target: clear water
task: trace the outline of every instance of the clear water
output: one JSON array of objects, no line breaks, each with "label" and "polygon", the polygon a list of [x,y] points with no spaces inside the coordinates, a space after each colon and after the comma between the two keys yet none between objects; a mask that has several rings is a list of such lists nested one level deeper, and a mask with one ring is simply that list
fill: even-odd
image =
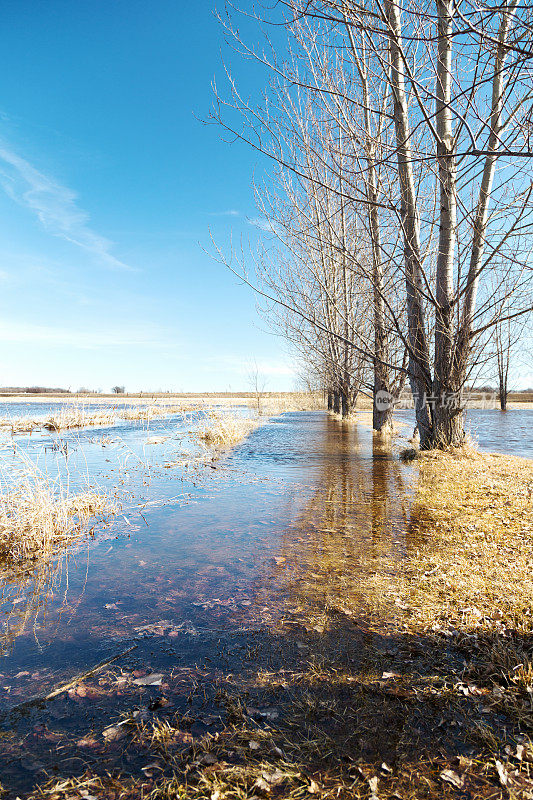
[{"label": "clear water", "polygon": [[[533,458],[533,410],[514,410],[510,411],[469,409],[466,415],[466,429],[482,451],[506,454],[529,458]],[[400,410],[395,413],[398,419],[408,424],[410,428],[414,427],[414,412],[409,410]]]},{"label": "clear water", "polygon": [[[361,604],[372,602],[366,576],[394,571],[409,548],[418,546],[411,533],[408,492],[414,473],[381,447],[368,427],[341,424],[322,412],[290,412],[267,421],[230,453],[193,470],[174,463],[196,451],[187,436],[192,421],[184,414],[145,423],[123,421],[116,427],[67,432],[60,436],[41,433],[16,437],[16,453],[7,437],[2,452],[5,467],[15,463],[22,452],[48,471],[70,477],[72,491],[88,484],[114,491],[123,509],[109,525],[98,525],[93,538],[68,552],[55,564],[39,565],[22,582],[1,585],[0,628],[0,708],[7,711],[134,645],[137,649],[128,663],[162,671],[177,663],[218,665],[221,636],[268,628],[306,604],[342,606],[343,592],[361,597]],[[482,449],[533,457],[532,435],[533,411],[472,411],[467,418],[470,429]],[[63,695],[50,708],[81,734],[87,726],[87,710]],[[92,715],[118,713],[122,700],[119,692],[91,708]],[[32,413],[41,418],[51,409],[32,404]],[[410,426],[413,414],[400,411],[399,418]],[[13,415],[28,412],[11,406]],[[95,715],[91,725],[104,725]],[[7,729],[14,723],[4,718]]]}]

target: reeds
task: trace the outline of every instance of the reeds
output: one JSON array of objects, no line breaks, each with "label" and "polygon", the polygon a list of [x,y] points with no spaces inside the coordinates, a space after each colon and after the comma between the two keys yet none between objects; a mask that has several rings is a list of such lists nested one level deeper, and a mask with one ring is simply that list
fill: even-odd
[{"label": "reeds", "polygon": [[258,421],[251,419],[242,419],[227,415],[223,415],[212,412],[206,412],[205,416],[202,421],[193,432],[193,438],[202,445],[215,449],[221,449],[234,446],[246,438],[251,431],[257,426]]},{"label": "reeds", "polygon": [[68,491],[68,481],[58,476],[54,479],[40,470],[29,458],[20,453],[16,463],[11,462],[1,465],[0,488],[0,578],[12,572],[25,563],[37,559],[51,559],[68,544],[74,541],[89,530],[95,516],[115,511],[115,505],[106,494],[88,489],[73,495]]},{"label": "reeds", "polygon": [[[292,411],[312,411],[324,409],[324,398],[322,392],[294,392],[290,393],[281,393],[278,395],[273,395],[269,394],[261,397],[260,403],[263,416],[267,416]],[[257,408],[257,399],[248,399],[248,405],[252,408]]]},{"label": "reeds", "polygon": [[55,413],[44,419],[38,419],[27,417],[8,417],[0,419],[0,429],[10,430],[11,434],[17,434],[30,433],[37,429],[43,429],[54,432],[65,430],[88,427],[108,427],[113,425],[119,420],[136,420],[144,422],[149,422],[154,419],[192,411],[190,406],[160,403],[148,405],[137,405],[125,408],[113,407],[95,412],[82,405],[66,404]]},{"label": "reeds", "polygon": [[99,494],[88,492],[72,497],[57,496],[48,484],[47,479],[30,480],[24,485],[4,494],[0,495],[0,554],[15,562],[51,554],[59,547],[78,537],[89,521],[95,514],[104,512],[108,506],[108,497]]},{"label": "reeds", "polygon": [[82,407],[65,407],[55,414],[49,417],[42,425],[46,430],[58,432],[62,430],[92,426],[109,426],[114,424],[117,415],[112,411],[110,412],[104,411],[96,413],[88,413],[86,409]]},{"label": "reeds", "polygon": [[0,627],[0,653],[6,652],[15,638],[23,633],[45,610],[55,587],[61,580],[70,546],[74,545],[93,533],[96,524],[103,521],[117,510],[116,503],[105,493],[87,488],[74,494],[68,489],[68,475],[62,477],[59,473],[55,479],[43,472],[22,452],[16,451],[0,466],[0,603],[3,609],[2,623]]}]

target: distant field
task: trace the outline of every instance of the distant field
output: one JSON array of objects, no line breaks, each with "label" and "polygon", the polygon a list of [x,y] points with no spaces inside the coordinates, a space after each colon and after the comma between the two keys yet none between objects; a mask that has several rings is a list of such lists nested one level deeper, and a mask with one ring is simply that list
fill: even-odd
[{"label": "distant field", "polygon": [[[169,392],[109,393],[84,393],[48,392],[40,394],[34,393],[0,391],[0,402],[25,402],[29,403],[81,401],[85,403],[98,403],[104,401],[113,401],[117,403],[148,403],[156,400],[164,403],[178,400],[191,403],[214,402],[231,404],[240,403],[247,404],[256,399],[255,393],[251,392]],[[533,392],[511,392],[508,397],[508,409],[533,408]],[[300,400],[309,393],[295,392],[264,392],[261,396],[264,401],[282,400],[289,407],[292,401]],[[477,407],[492,393],[488,392],[472,392],[468,397],[467,405]],[[369,410],[373,407],[371,398],[360,395],[357,401],[357,409]],[[314,396],[317,401],[322,395],[318,391]],[[404,399],[409,400],[409,393],[404,393]]]}]

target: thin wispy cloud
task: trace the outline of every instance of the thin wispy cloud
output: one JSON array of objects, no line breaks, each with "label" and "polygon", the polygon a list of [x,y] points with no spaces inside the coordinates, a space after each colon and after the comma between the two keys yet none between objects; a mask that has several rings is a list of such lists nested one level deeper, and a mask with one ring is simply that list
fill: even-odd
[{"label": "thin wispy cloud", "polygon": [[210,212],[208,216],[219,217],[240,217],[240,212],[235,209],[229,209],[224,211],[214,212]]},{"label": "thin wispy cloud", "polygon": [[[42,325],[11,320],[0,320],[0,343],[22,343],[43,346],[51,346],[70,347],[84,349],[94,349],[116,347],[133,347],[162,348],[169,349],[169,332],[150,325],[141,325],[92,328],[81,329],[73,327],[63,327],[51,325]],[[173,340],[173,346],[178,346],[177,341]]]},{"label": "thin wispy cloud", "polygon": [[0,143],[0,181],[7,194],[19,204],[28,208],[34,213],[46,231],[75,245],[91,255],[103,265],[109,268],[132,271],[136,270],[118,259],[111,252],[113,243],[90,228],[88,213],[78,206],[76,192],[45,175],[6,145]]}]

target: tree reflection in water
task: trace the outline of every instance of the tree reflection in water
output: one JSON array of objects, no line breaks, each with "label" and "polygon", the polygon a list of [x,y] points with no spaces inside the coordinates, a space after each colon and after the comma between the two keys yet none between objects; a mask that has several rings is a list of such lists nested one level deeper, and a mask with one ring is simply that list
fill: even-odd
[{"label": "tree reflection in water", "polygon": [[394,580],[406,551],[406,538],[409,528],[409,498],[407,492],[411,469],[405,467],[391,455],[390,442],[366,430],[359,430],[357,425],[324,417],[321,472],[311,495],[303,510],[283,533],[279,557],[276,558],[261,594],[279,608],[279,612],[320,628],[330,612],[341,612],[357,618],[370,620],[376,611],[383,613],[385,602],[389,619],[394,612],[389,599],[394,593]]}]

